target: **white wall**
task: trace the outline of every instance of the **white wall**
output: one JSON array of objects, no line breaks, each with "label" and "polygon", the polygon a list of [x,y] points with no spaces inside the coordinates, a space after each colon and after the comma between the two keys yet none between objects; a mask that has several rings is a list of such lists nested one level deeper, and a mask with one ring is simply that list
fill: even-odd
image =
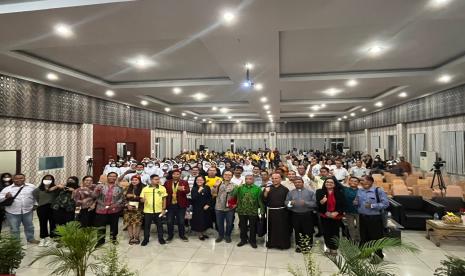
[{"label": "white wall", "polygon": [[[21,150],[21,165],[22,171],[26,176],[27,182],[36,184],[40,182],[42,176],[49,173],[55,176],[56,180],[62,183],[70,176],[77,176],[81,179],[86,173],[86,161],[85,156],[92,156],[93,138],[93,129],[91,124],[69,124],[40,121],[0,118],[0,124],[2,127],[2,135],[0,135],[0,150]],[[64,156],[64,168],[47,171],[38,171],[39,158],[48,156]]]},{"label": "white wall", "polygon": [[[171,158],[177,156],[181,151],[181,143],[182,135],[181,131],[173,131],[156,129],[151,131],[151,155],[154,157],[162,157],[160,158],[166,157]],[[158,145],[159,149],[159,156],[155,156],[156,150],[156,138],[162,138],[160,144]]]}]

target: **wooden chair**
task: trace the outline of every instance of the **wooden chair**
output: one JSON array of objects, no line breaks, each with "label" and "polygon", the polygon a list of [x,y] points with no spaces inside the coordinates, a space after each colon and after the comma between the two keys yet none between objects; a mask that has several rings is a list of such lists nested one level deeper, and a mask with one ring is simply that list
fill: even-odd
[{"label": "wooden chair", "polygon": [[397,185],[392,187],[392,194],[393,196],[402,195],[411,195],[411,193],[407,188],[406,186]]},{"label": "wooden chair", "polygon": [[103,183],[107,183],[107,176],[102,174],[99,178],[99,182]]},{"label": "wooden chair", "polygon": [[431,188],[421,187],[419,191],[419,195],[420,195],[425,199],[431,199],[433,196],[433,190],[429,189]]},{"label": "wooden chair", "polygon": [[386,183],[382,182],[383,183],[376,183],[376,186],[382,188],[389,196],[392,192],[391,191],[391,188],[390,183]]},{"label": "wooden chair", "polygon": [[403,181],[405,180],[399,179],[393,179],[392,181],[393,185],[405,185],[407,184]]},{"label": "wooden chair", "polygon": [[457,185],[448,185],[446,188],[446,197],[459,197],[463,198],[464,193],[463,188]]},{"label": "wooden chair", "polygon": [[408,187],[412,187],[417,184],[417,180],[419,179],[418,176],[413,176],[411,175],[407,177],[405,182]]}]

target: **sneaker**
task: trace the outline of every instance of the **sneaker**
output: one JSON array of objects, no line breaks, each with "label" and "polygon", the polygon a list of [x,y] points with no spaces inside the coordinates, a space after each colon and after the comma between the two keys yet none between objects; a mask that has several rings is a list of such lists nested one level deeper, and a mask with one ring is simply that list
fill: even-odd
[{"label": "sneaker", "polygon": [[257,248],[257,244],[255,243],[250,243],[251,247],[255,249]]},{"label": "sneaker", "polygon": [[179,238],[185,242],[188,242],[188,238],[185,236],[182,236]]},{"label": "sneaker", "polygon": [[238,243],[237,246],[240,247],[245,246],[243,245],[247,244],[247,242],[242,241]]},{"label": "sneaker", "polygon": [[219,238],[216,238],[215,242],[218,243],[222,242],[223,240],[223,238],[221,237],[217,237]]},{"label": "sneaker", "polygon": [[159,242],[161,245],[166,244],[166,241],[164,239],[160,239]]},{"label": "sneaker", "polygon": [[45,245],[46,247],[53,246],[54,242],[53,241],[50,237],[46,237],[48,238],[45,238]]},{"label": "sneaker", "polygon": [[141,246],[146,246],[147,245],[149,241],[148,240],[144,240],[141,242]]},{"label": "sneaker", "polygon": [[227,236],[226,238],[225,236],[225,242],[227,243],[231,243],[232,239],[231,241],[231,237]]},{"label": "sneaker", "polygon": [[41,247],[46,247],[47,245],[46,244],[47,242],[45,238],[42,239],[41,238],[38,246]]},{"label": "sneaker", "polygon": [[40,244],[40,241],[33,239],[31,240],[29,240],[28,243],[31,244]]}]

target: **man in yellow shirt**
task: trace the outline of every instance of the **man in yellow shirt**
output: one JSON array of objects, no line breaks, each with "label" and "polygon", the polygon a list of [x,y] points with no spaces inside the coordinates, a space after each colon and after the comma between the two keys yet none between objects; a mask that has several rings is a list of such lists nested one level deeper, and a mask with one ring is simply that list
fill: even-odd
[{"label": "man in yellow shirt", "polygon": [[211,189],[216,184],[217,186],[220,182],[221,184],[222,178],[217,176],[216,177],[217,171],[215,167],[210,167],[208,170],[206,178],[206,185],[208,185]]},{"label": "man in yellow shirt", "polygon": [[140,201],[144,204],[144,238],[140,246],[146,246],[149,241],[151,225],[153,221],[157,226],[158,238],[160,244],[165,244],[166,242],[163,237],[162,217],[166,214],[166,199],[167,195],[168,195],[164,186],[160,185],[160,179],[158,175],[151,175],[151,185],[144,188],[141,193],[141,197]]}]

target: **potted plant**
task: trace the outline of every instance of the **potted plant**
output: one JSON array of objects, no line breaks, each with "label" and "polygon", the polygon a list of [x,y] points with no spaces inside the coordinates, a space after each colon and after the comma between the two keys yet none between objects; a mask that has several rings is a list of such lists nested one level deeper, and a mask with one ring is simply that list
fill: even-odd
[{"label": "potted plant", "polygon": [[14,275],[15,270],[19,267],[22,260],[25,255],[24,249],[22,248],[21,243],[19,239],[13,236],[6,234],[2,234],[0,237],[0,276]]},{"label": "potted plant", "polygon": [[465,260],[457,257],[446,255],[447,260],[442,260],[441,263],[442,266],[436,269],[434,275],[437,276],[460,276],[465,275]]},{"label": "potted plant", "polygon": [[104,248],[103,255],[96,257],[97,261],[97,268],[95,272],[95,276],[134,276],[138,274],[130,271],[126,263],[122,262],[119,257],[117,246],[112,243],[109,246]]},{"label": "potted plant", "polygon": [[321,276],[322,273],[319,267],[318,261],[316,259],[316,255],[320,253],[319,247],[319,243],[320,242],[316,241],[313,247],[308,246],[310,240],[308,236],[304,236],[302,239],[303,243],[303,248],[302,252],[304,259],[304,267],[298,266],[294,266],[288,265],[288,271],[294,276]]}]

